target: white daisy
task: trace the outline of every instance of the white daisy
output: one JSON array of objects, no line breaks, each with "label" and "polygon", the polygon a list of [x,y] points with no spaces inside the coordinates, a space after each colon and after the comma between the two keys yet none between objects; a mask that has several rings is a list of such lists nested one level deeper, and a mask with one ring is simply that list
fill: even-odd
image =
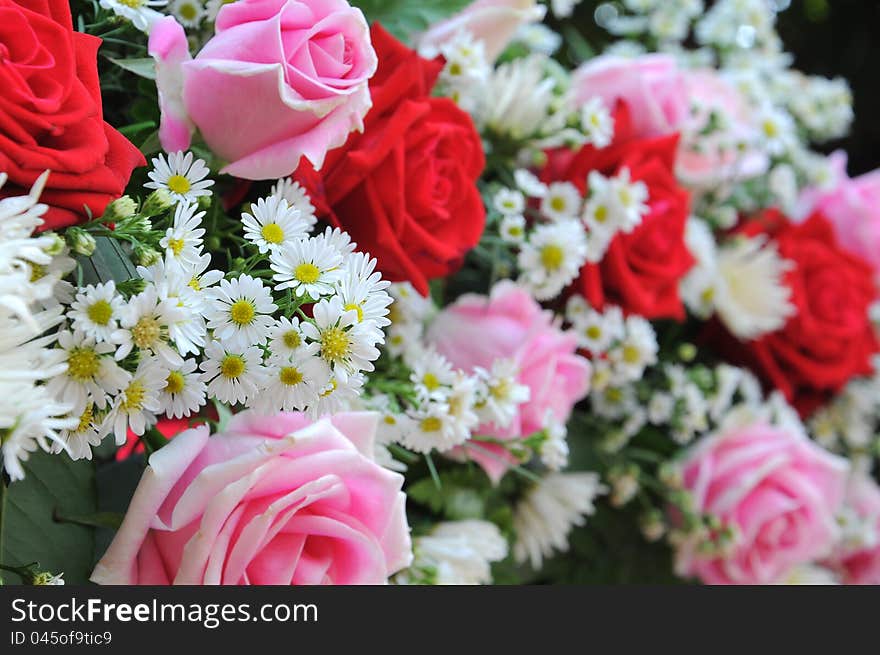
[{"label": "white daisy", "polygon": [[348,376],[360,371],[374,371],[373,363],[379,356],[379,352],[375,345],[377,341],[375,330],[369,325],[358,321],[357,310],[345,310],[339,297],[335,296],[328,300],[322,300],[313,306],[314,323],[306,322],[301,324],[302,333],[311,342],[307,351],[318,354],[340,383],[346,383]]},{"label": "white daisy", "polygon": [[196,202],[200,196],[211,196],[210,187],[214,184],[214,180],[206,179],[210,172],[203,159],[195,159],[192,152],[183,153],[179,151],[168,155],[167,160],[164,155],[160,154],[152,160],[154,169],[147,174],[151,181],[145,184],[146,188],[161,189],[168,191],[174,201],[178,202],[183,201]]},{"label": "white daisy", "polygon": [[118,366],[110,355],[114,350],[113,344],[105,342],[96,343],[94,339],[82,333],[63,330],[58,332],[58,348],[64,351],[64,360],[67,364],[67,371],[49,380],[47,387],[48,391],[61,402],[68,403],[73,407],[74,412],[79,413],[92,401],[102,410],[107,404],[107,395],[114,395],[127,385],[130,379],[130,374]]},{"label": "white daisy", "polygon": [[142,357],[128,384],[115,399],[112,407],[104,419],[101,430],[102,436],[111,432],[115,435],[116,445],[125,444],[129,428],[137,436],[143,435],[147,428],[156,423],[156,414],[161,411],[159,397],[167,376],[167,370],[156,357]]},{"label": "white daisy", "polygon": [[141,351],[158,355],[170,366],[179,366],[182,362],[181,356],[170,344],[170,326],[189,318],[185,308],[180,307],[171,299],[161,299],[154,285],[148,285],[142,292],[131,298],[123,309],[120,321],[120,328],[112,336],[112,341],[119,346],[115,356],[117,360],[122,360],[136,347]]},{"label": "white daisy", "polygon": [[214,332],[214,337],[222,341],[225,347],[233,349],[242,349],[255,345],[264,344],[274,321],[271,315],[278,307],[273,303],[270,290],[263,285],[262,281],[247,275],[242,275],[231,280],[221,280],[220,284],[207,292],[209,299],[209,308],[206,313],[207,324]]},{"label": "white daisy", "polygon": [[207,270],[211,263],[211,254],[205,253],[199,257],[198,261],[186,271],[190,277],[186,285],[195,292],[193,298],[195,307],[199,312],[207,307],[207,299],[206,294],[200,293],[218,283],[224,276],[223,272],[215,269]]},{"label": "white daisy", "polygon": [[785,283],[786,273],[793,267],[792,263],[782,258],[775,245],[762,238],[736,238],[719,248],[717,265],[718,275],[713,299],[716,310],[723,323],[733,334],[742,339],[749,340],[780,329],[797,310],[791,302],[792,289]]},{"label": "white daisy", "polygon": [[564,422],[557,420],[552,410],[547,409],[542,425],[547,438],[541,443],[540,454],[541,462],[552,471],[560,471],[568,465],[569,449],[566,439],[567,430]]},{"label": "white daisy", "polygon": [[548,218],[555,221],[562,221],[577,217],[581,211],[582,197],[576,186],[568,182],[554,182],[549,185],[546,195],[542,199],[540,210]]},{"label": "white daisy", "polygon": [[167,10],[185,27],[192,28],[197,28],[206,15],[205,8],[199,0],[171,0]]},{"label": "white daisy", "polygon": [[493,205],[498,212],[505,216],[520,215],[524,212],[526,203],[525,197],[521,191],[507,188],[501,188],[493,195]]},{"label": "white daisy", "polygon": [[508,427],[517,414],[519,405],[530,400],[530,388],[518,382],[519,368],[512,359],[495,359],[490,371],[480,368],[476,368],[477,375],[481,381],[482,385],[478,400],[475,406],[478,414],[483,422],[490,422],[500,428]]},{"label": "white daisy", "polygon": [[351,239],[349,233],[338,228],[332,228],[327,226],[323,233],[318,234],[316,238],[325,240],[330,246],[337,250],[345,256],[355,251],[357,245]]},{"label": "white daisy", "polygon": [[[168,326],[168,334],[177,349],[182,355],[199,353],[204,346],[207,330],[203,314],[207,306],[206,296],[193,288],[192,281],[199,279],[194,276],[194,270],[185,270],[177,265],[168,266],[163,259],[148,267],[138,267],[137,271],[142,278],[152,283],[156,290],[160,300],[166,300],[177,308],[178,319]],[[206,273],[204,277],[216,278],[213,274],[223,277],[219,270]],[[205,258],[210,259],[209,255],[200,256],[197,267],[201,267]]]},{"label": "white daisy", "polygon": [[[465,585],[490,584],[492,580],[491,563],[505,559],[508,553],[507,540],[495,524],[485,521],[471,519],[438,523],[429,534],[415,538],[412,543],[416,562],[410,567],[410,571],[432,571],[431,582],[440,585]],[[398,582],[409,583],[408,579],[394,579]]]},{"label": "white daisy", "polygon": [[614,134],[614,121],[606,105],[601,98],[593,97],[581,107],[581,125],[591,144],[600,149],[608,146],[612,141]]},{"label": "white daisy", "polygon": [[523,243],[526,239],[526,221],[523,215],[507,215],[502,218],[499,227],[499,232],[502,240],[507,243],[518,245]]},{"label": "white daisy", "polygon": [[203,237],[205,229],[201,227],[202,219],[205,215],[204,211],[196,213],[199,205],[186,201],[182,201],[176,205],[172,226],[167,229],[165,235],[160,241],[160,246],[165,249],[166,257],[166,262],[173,262],[183,269],[188,270],[198,264],[202,249]]},{"label": "white daisy", "polygon": [[300,218],[308,223],[310,228],[316,223],[315,210],[305,189],[296,181],[288,178],[278,180],[271,190],[271,195],[282,197],[287,201],[288,205],[300,211]]},{"label": "white daisy", "polygon": [[330,379],[327,367],[314,355],[299,352],[287,361],[272,360],[267,364],[265,386],[252,406],[257,411],[270,415],[282,411],[301,411],[316,403],[320,393],[327,388]]},{"label": "white daisy", "polygon": [[448,407],[449,416],[457,423],[457,429],[470,433],[479,425],[479,418],[475,410],[477,399],[478,380],[473,376],[466,375],[460,371],[456,371],[455,377],[445,398],[445,402]]},{"label": "white daisy", "polygon": [[656,363],[659,347],[654,329],[648,321],[636,315],[628,316],[625,322],[625,335],[621,343],[607,354],[614,365],[619,381],[633,381],[641,379],[645,368]]},{"label": "white daisy", "polygon": [[241,215],[245,238],[253,242],[261,254],[279,248],[289,243],[301,240],[307,236],[314,222],[302,218],[302,212],[295,206],[288,204],[287,200],[280,196],[273,195],[266,198],[260,198],[256,203],[251,205],[250,212],[243,212]]},{"label": "white daisy", "polygon": [[574,332],[577,336],[579,345],[595,355],[604,354],[612,344],[624,337],[624,322],[622,312],[619,307],[609,307],[604,314],[589,309],[585,315],[577,317],[574,322]]},{"label": "white daisy", "polygon": [[159,394],[160,412],[164,411],[165,415],[170,418],[182,418],[197,412],[206,401],[206,385],[197,369],[196,359],[190,358],[185,360],[181,366],[168,370],[165,379],[165,383]]},{"label": "white daisy", "polygon": [[514,177],[517,187],[527,196],[531,198],[544,198],[547,194],[548,190],[548,186],[539,180],[536,176],[526,169],[517,169],[514,173]]},{"label": "white daisy", "polygon": [[421,342],[422,330],[421,325],[411,322],[393,322],[389,328],[385,344],[389,354],[395,357],[401,357],[405,360],[409,359],[410,355],[416,355],[422,346]]},{"label": "white daisy", "polygon": [[337,292],[342,301],[344,310],[354,309],[358,313],[358,322],[369,322],[377,328],[377,335],[380,343],[385,341],[380,329],[390,324],[389,307],[394,299],[386,292],[391,283],[382,279],[381,273],[375,271],[377,261],[366,253],[354,252],[345,257],[345,273],[337,288]]},{"label": "white daisy", "polygon": [[112,11],[117,15],[130,21],[136,28],[145,33],[149,34],[150,30],[155,22],[164,16],[152,7],[162,7],[167,4],[167,0],[100,0],[100,7]]},{"label": "white daisy", "polygon": [[293,290],[298,297],[307,296],[315,300],[333,293],[335,285],[342,279],[343,273],[340,268],[343,262],[343,254],[323,237],[319,236],[292,243],[270,253],[270,265],[275,274],[273,278],[277,283],[275,289],[279,291],[289,288]]},{"label": "white daisy", "polygon": [[600,483],[598,474],[591,472],[553,473],[545,477],[522,498],[514,510],[513,526],[517,536],[512,553],[519,564],[528,561],[535,570],[540,569],[542,562],[556,551],[565,552],[568,548],[568,535],[573,527],[583,525],[586,517],[595,513],[594,499],[608,490]]},{"label": "white daisy", "polygon": [[105,283],[96,285],[87,285],[77,293],[74,301],[67,312],[67,316],[72,322],[72,326],[75,331],[79,331],[97,341],[109,341],[112,334],[117,329],[119,316],[124,304],[123,298],[116,293],[115,284],[113,280]]},{"label": "white daisy", "polygon": [[408,449],[421,453],[428,453],[434,450],[444,452],[462,444],[470,437],[470,431],[466,429],[450,415],[448,403],[443,402],[429,401],[418,408],[409,411],[408,416],[412,420],[411,429],[402,435],[402,442]]},{"label": "white daisy", "polygon": [[298,317],[289,318],[281,316],[268,332],[270,360],[284,362],[290,361],[290,359],[304,350],[305,344],[304,338],[300,329],[300,321]]},{"label": "white daisy", "polygon": [[73,428],[76,424],[76,419],[69,416],[71,406],[66,403],[58,403],[41,391],[42,387],[35,387],[21,384],[15,385],[4,384],[0,411],[0,453],[5,470],[12,481],[24,479],[25,475],[22,463],[29,459],[30,454],[41,448],[46,451],[50,450],[50,444],[58,444],[66,451],[66,445],[59,434],[61,430]]},{"label": "white daisy", "polygon": [[427,349],[409,362],[412,369],[410,380],[414,383],[416,391],[421,399],[444,401],[449,391],[449,387],[455,381],[456,377],[451,364],[444,356],[432,349]]},{"label": "white daisy", "polygon": [[360,373],[348,376],[344,382],[338,377],[332,376],[326,386],[321,390],[315,403],[309,407],[308,412],[314,418],[335,414],[344,411],[350,411],[356,408],[360,395],[360,391],[366,380],[365,376]]},{"label": "white daisy", "polygon": [[606,177],[596,171],[592,171],[589,175],[590,198],[582,218],[591,229],[604,229],[629,233],[637,227],[650,209],[646,203],[649,195],[647,186],[642,181],[631,181],[629,168],[624,168],[614,177]]},{"label": "white daisy", "polygon": [[205,348],[205,358],[200,364],[200,368],[203,372],[202,380],[208,384],[207,389],[208,394],[222,402],[230,404],[245,403],[257,397],[265,380],[265,374],[262,364],[262,352],[258,346],[251,346],[242,350],[227,350],[218,341],[212,341]]},{"label": "white daisy", "polygon": [[92,448],[100,445],[104,435],[100,431],[101,422],[95,414],[95,406],[90,402],[81,413],[77,416],[75,421],[76,425],[67,430],[62,431],[61,436],[66,448],[62,447],[61,443],[53,443],[52,452],[59,453],[65,449],[74,461],[81,459],[92,460]]},{"label": "white daisy", "polygon": [[519,283],[528,289],[539,300],[549,300],[557,295],[576,278],[586,260],[587,246],[583,228],[578,221],[566,220],[555,223],[537,226],[518,254],[518,264],[520,271]]}]

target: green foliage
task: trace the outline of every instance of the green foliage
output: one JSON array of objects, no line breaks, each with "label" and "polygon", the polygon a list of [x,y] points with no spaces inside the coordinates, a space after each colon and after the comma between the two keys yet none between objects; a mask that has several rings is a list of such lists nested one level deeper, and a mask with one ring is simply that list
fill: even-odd
[{"label": "green foliage", "polygon": [[411,42],[412,37],[416,34],[423,31],[431,24],[446,18],[468,5],[471,0],[420,0],[416,3],[409,0],[354,0],[352,4],[360,8],[370,23],[378,22],[393,35],[405,42]]},{"label": "green foliage", "polygon": [[146,58],[136,58],[124,59],[110,58],[111,62],[124,69],[146,79],[155,80],[156,76],[155,61],[151,56]]},{"label": "green foliage", "polygon": [[92,570],[95,535],[94,529],[84,525],[58,520],[63,516],[89,516],[95,514],[97,502],[94,465],[88,460],[73,461],[65,454],[49,454],[37,450],[24,465],[26,478],[0,488],[0,562],[6,566],[19,567],[38,561],[40,570],[56,573],[64,572],[64,579],[68,584],[85,583]]}]

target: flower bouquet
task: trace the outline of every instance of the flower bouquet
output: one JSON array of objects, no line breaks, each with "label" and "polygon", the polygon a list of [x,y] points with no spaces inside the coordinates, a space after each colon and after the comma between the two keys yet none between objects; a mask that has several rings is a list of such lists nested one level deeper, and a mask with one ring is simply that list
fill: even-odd
[{"label": "flower bouquet", "polygon": [[880,489],[872,476],[880,417],[877,174],[850,180],[842,152],[828,157],[811,149],[846,133],[854,115],[848,83],[795,71],[774,26],[784,3],[767,0],[631,0],[599,6],[594,17],[612,43],[599,54],[585,40],[577,0],[431,0],[0,0],[0,453],[0,571],[6,584],[474,584],[701,581],[708,584],[880,583]]}]

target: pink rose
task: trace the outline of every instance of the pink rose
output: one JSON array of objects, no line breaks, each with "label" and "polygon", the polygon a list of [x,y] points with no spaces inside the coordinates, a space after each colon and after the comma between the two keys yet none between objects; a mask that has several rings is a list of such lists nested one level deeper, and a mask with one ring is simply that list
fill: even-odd
[{"label": "pink rose", "polygon": [[542,21],[546,11],[545,7],[537,4],[535,0],[476,0],[460,12],[449,18],[433,25],[417,40],[417,48],[422,56],[432,58],[438,55],[442,46],[456,36],[459,32],[466,31],[475,38],[483,41],[487,59],[492,63],[503,52],[519,27],[525,24]]},{"label": "pink rose", "polygon": [[378,584],[411,562],[411,546],[404,506],[403,477],[377,465],[372,458],[377,416],[369,413],[342,414],[313,423],[302,413],[282,413],[268,418],[246,411],[233,418],[226,432],[209,437],[207,426],[186,430],[151,457],[120,529],[90,578],[98,584],[273,584]]},{"label": "pink rose", "polygon": [[363,117],[372,105],[367,83],[378,65],[363,14],[343,0],[240,0],[222,7],[215,23],[215,33],[193,60],[190,56],[184,30],[169,16],[155,23],[149,41],[149,53],[155,57],[162,118],[159,137],[166,152],[188,149],[193,130],[197,128],[210,149],[228,163],[221,172],[255,181],[290,175],[303,155],[319,169],[328,150],[342,145],[352,130],[363,130]]},{"label": "pink rose", "polygon": [[818,211],[831,220],[841,244],[852,253],[867,261],[874,270],[876,278],[880,281],[880,169],[855,178],[849,178],[846,171],[847,155],[839,150],[829,157],[833,181],[829,189],[806,189],[800,198],[798,215],[804,217]]},{"label": "pink rose", "polygon": [[[683,133],[676,163],[677,176],[690,187],[711,190],[724,183],[753,178],[765,174],[769,167],[769,157],[757,147],[761,138],[759,128],[755,122],[755,113],[737,87],[713,69],[683,71],[688,101],[692,104],[690,113],[677,128]],[[714,129],[706,131],[715,121]]]},{"label": "pink rose", "polygon": [[630,109],[634,136],[639,138],[661,136],[677,131],[689,116],[688,92],[684,77],[673,57],[662,54],[650,54],[632,58],[605,55],[594,58],[581,65],[573,74],[572,85],[576,102],[583,104],[598,96],[611,111],[619,99],[625,101]]},{"label": "pink rose", "polygon": [[779,581],[795,567],[829,555],[836,536],[835,515],[844,497],[848,469],[845,461],[825,451],[800,433],[763,424],[732,428],[706,437],[696,444],[683,463],[684,487],[691,492],[695,511],[715,517],[722,525],[733,530],[733,540],[728,549],[712,554],[700,552],[700,544],[683,544],[678,552],[677,569],[681,575],[698,577],[707,584],[769,584]]},{"label": "pink rose", "polygon": [[[477,427],[476,434],[511,440],[521,439],[541,430],[547,413],[551,412],[556,421],[567,422],[574,405],[588,393],[591,367],[586,359],[576,354],[576,337],[571,333],[560,330],[551,312],[545,310],[523,289],[508,280],[495,285],[489,297],[472,294],[464,295],[438,315],[429,330],[428,341],[456,367],[468,373],[479,367],[489,370],[496,359],[511,359],[519,368],[518,382],[530,388],[530,399],[520,407],[512,422],[505,429],[490,424]],[[483,444],[478,447],[466,446],[467,454],[482,466],[493,481],[498,481],[515,460],[507,449],[498,444]]]},{"label": "pink rose", "polygon": [[857,475],[851,479],[847,490],[846,507],[858,524],[857,530],[861,533],[853,544],[846,536],[831,560],[834,567],[840,571],[846,584],[871,585],[880,585],[880,488],[869,476]]}]

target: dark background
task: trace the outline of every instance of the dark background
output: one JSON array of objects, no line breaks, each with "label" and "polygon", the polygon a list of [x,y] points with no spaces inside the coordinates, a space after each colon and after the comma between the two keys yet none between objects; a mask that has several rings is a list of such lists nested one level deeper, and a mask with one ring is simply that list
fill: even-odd
[{"label": "dark background", "polygon": [[[831,77],[842,76],[849,80],[855,100],[855,118],[850,136],[845,139],[824,144],[818,149],[827,152],[843,147],[849,154],[849,171],[854,175],[880,167],[880,77],[877,70],[880,63],[880,2],[873,0],[792,0],[790,8],[779,15],[778,28],[787,50],[795,55],[795,67],[806,73]],[[608,41],[609,35],[594,25],[593,12],[602,0],[586,0],[578,7],[575,21],[590,43],[596,46]]]}]

